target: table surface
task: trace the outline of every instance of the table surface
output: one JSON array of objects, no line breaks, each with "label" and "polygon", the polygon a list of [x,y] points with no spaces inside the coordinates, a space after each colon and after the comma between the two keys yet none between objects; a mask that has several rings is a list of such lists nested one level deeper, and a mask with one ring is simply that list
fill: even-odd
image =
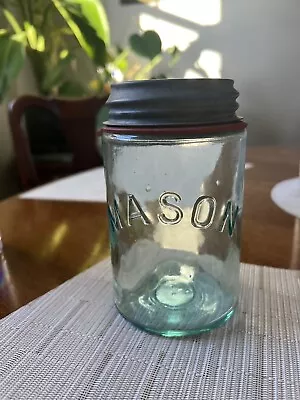
[{"label": "table surface", "polygon": [[[0,273],[0,317],[4,316],[53,288],[109,255],[108,227],[105,204],[85,202],[31,200],[12,198],[0,203],[0,230],[3,237],[5,261],[3,258]],[[247,161],[251,163],[251,168],[245,172],[245,196],[241,261],[254,264],[296,269],[300,269],[300,220],[285,213],[272,202],[269,192],[277,182],[299,175],[300,150],[268,147],[248,148]]]}]

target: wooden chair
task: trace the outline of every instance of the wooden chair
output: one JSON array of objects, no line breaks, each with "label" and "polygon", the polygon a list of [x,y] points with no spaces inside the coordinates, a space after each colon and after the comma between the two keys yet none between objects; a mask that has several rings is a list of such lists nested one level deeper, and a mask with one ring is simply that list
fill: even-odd
[{"label": "wooden chair", "polygon": [[[23,191],[40,185],[48,181],[80,171],[85,170],[102,165],[102,160],[97,147],[96,138],[96,119],[98,113],[108,99],[95,97],[76,100],[49,98],[28,95],[20,97],[9,104],[9,119],[13,140],[18,170]],[[38,147],[24,125],[24,118],[31,108],[35,110],[35,115],[39,112],[44,115],[48,113],[52,122],[56,120],[56,125],[51,124],[50,128],[46,120],[37,130],[36,138],[40,139]]]}]

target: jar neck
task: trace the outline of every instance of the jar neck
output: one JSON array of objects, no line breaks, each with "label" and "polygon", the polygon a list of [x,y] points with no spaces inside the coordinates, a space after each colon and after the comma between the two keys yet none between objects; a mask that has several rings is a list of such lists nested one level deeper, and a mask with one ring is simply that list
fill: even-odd
[{"label": "jar neck", "polygon": [[132,127],[128,126],[124,127],[110,126],[106,126],[100,130],[100,133],[112,133],[126,135],[126,134],[131,135],[159,136],[174,136],[179,135],[190,136],[194,136],[219,135],[223,133],[233,132],[241,132],[247,127],[246,123],[242,121],[238,121],[238,122],[222,124],[205,125],[191,126],[185,126],[163,127],[156,126]]}]

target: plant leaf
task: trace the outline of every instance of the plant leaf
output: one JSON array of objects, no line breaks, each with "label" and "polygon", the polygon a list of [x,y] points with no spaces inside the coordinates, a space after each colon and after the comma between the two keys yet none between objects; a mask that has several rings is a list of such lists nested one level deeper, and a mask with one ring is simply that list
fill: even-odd
[{"label": "plant leaf", "polygon": [[66,0],[67,3],[71,5],[80,5],[81,9],[81,13],[85,18],[88,22],[91,27],[95,30],[99,38],[103,40],[106,45],[108,45],[110,41],[110,32],[108,20],[105,10],[102,4],[99,0]]},{"label": "plant leaf", "polygon": [[22,33],[23,31],[13,14],[7,9],[4,8],[3,11],[3,13],[9,23],[15,32],[16,33]]},{"label": "plant leaf", "polygon": [[64,49],[60,51],[59,57],[62,59],[66,58],[69,54],[69,51],[66,49]]},{"label": "plant leaf", "polygon": [[161,49],[162,45],[160,37],[155,31],[145,31],[142,35],[134,34],[130,36],[129,41],[131,47],[133,51],[134,51],[139,55],[147,58],[152,60],[161,53]]},{"label": "plant leaf", "polygon": [[97,33],[89,24],[85,17],[70,13],[74,21],[79,28],[85,40],[91,48],[91,52],[92,53],[88,54],[95,64],[96,66],[100,66],[105,67],[107,60],[107,55],[105,43],[102,39],[98,37]]},{"label": "plant leaf", "polygon": [[45,50],[45,40],[44,36],[40,35],[39,35],[37,39],[36,48],[36,50],[40,52],[44,52]]},{"label": "plant leaf", "polygon": [[0,102],[2,102],[13,81],[15,80],[22,68],[24,64],[25,58],[25,48],[24,44],[13,35],[12,36],[4,35],[0,35],[0,55],[1,53],[0,62]]},{"label": "plant leaf", "polygon": [[78,42],[91,60],[98,66],[105,66],[107,59],[107,55],[105,43],[99,36],[97,32],[83,13],[80,5],[83,4],[83,0],[66,0],[63,2],[60,0],[51,0],[72,31]]},{"label": "plant leaf", "polygon": [[37,48],[37,44],[38,36],[35,26],[31,24],[27,21],[24,22],[24,27],[26,34],[27,40],[30,47],[34,50],[38,49]]},{"label": "plant leaf", "polygon": [[65,5],[59,0],[52,0],[52,1],[56,8],[67,24],[73,33],[73,34],[82,48],[87,54],[91,58],[93,54],[93,51],[91,47],[87,42],[84,37],[80,29],[70,14],[70,13]]}]

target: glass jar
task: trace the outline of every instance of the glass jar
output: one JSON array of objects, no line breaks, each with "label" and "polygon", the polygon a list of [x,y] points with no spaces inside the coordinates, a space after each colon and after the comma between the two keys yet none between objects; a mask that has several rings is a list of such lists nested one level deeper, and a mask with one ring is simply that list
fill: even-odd
[{"label": "glass jar", "polygon": [[[151,81],[129,82],[114,86],[108,104],[110,115],[103,132],[103,149],[107,189],[108,210],[110,226],[111,255],[114,280],[115,302],[118,309],[124,317],[142,329],[166,336],[185,336],[207,331],[224,323],[233,313],[236,306],[239,292],[240,242],[240,226],[243,201],[243,179],[245,159],[245,123],[235,116],[237,94],[231,80],[161,80]],[[192,112],[188,107],[194,100],[201,109],[206,105],[206,111],[202,114],[195,105]]]}]

